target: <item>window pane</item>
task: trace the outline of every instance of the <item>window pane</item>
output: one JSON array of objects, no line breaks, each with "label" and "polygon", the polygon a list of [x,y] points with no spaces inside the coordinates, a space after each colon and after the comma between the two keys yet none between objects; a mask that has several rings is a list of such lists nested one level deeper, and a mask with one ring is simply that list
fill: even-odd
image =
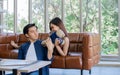
[{"label": "window pane", "polygon": [[32,22],[36,24],[37,25],[39,30],[41,31],[39,32],[44,32],[45,25],[44,24],[44,0],[32,0]]},{"label": "window pane", "polygon": [[83,31],[86,32],[94,32],[98,33],[99,29],[99,15],[98,17],[99,13],[99,10],[98,12],[99,8],[99,2],[98,4],[99,0],[83,0],[82,3],[83,1],[82,8],[82,12],[83,26]]},{"label": "window pane", "polygon": [[80,32],[80,0],[65,0],[65,5],[64,3],[65,7],[65,22],[66,28],[68,32]]},{"label": "window pane", "polygon": [[0,10],[1,8],[0,13],[0,18],[1,16],[0,23],[0,27],[1,29],[2,27],[1,32],[13,32],[14,30],[13,31],[14,27],[14,21],[13,8],[14,5],[13,2],[14,4],[13,0],[2,0],[4,1],[0,1]]},{"label": "window pane", "polygon": [[17,8],[17,30],[18,34],[19,32],[22,33],[23,29],[23,28],[27,23],[28,25],[28,0],[17,0],[18,3],[16,4],[18,5]]},{"label": "window pane", "polygon": [[48,16],[49,20],[50,20],[55,17],[56,17],[56,16],[61,18],[61,0],[48,0],[48,14],[49,12]]},{"label": "window pane", "polygon": [[114,55],[118,54],[118,0],[102,0],[102,19],[103,17],[102,23],[102,27],[101,32],[102,30],[101,34],[102,32],[102,54],[109,55]]},{"label": "window pane", "polygon": [[61,19],[61,0],[48,0],[48,7],[45,9],[49,11],[47,11],[48,15],[47,13],[46,15],[48,19],[48,21],[46,27],[47,32],[49,32],[49,24],[50,20],[54,18],[55,17],[60,17]]}]

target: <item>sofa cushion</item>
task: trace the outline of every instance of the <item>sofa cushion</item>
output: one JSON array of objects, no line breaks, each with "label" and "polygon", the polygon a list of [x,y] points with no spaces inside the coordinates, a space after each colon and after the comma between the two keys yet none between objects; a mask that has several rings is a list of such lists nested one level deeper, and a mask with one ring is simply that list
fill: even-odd
[{"label": "sofa cushion", "polygon": [[65,57],[61,56],[58,56],[54,55],[52,64],[49,66],[52,68],[65,68]]},{"label": "sofa cushion", "polygon": [[76,56],[72,55],[74,56],[66,56],[65,65],[66,68],[69,69],[82,69],[82,56],[80,56],[74,55]]}]

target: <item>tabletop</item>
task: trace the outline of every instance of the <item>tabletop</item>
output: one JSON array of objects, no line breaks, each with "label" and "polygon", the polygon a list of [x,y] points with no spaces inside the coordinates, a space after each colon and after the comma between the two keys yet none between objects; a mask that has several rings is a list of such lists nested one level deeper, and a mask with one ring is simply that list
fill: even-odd
[{"label": "tabletop", "polygon": [[47,61],[39,60],[37,61],[27,60],[13,59],[1,59],[0,62],[0,70],[5,71],[13,71],[11,70],[16,69],[20,72],[30,72],[38,70],[38,69],[46,66],[52,63],[50,62],[52,61]]}]

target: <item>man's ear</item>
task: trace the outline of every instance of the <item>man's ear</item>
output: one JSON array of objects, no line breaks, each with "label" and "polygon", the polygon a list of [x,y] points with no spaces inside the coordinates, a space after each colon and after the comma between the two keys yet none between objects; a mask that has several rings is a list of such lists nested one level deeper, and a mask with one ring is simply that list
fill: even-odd
[{"label": "man's ear", "polygon": [[28,38],[30,36],[27,34],[24,35]]}]

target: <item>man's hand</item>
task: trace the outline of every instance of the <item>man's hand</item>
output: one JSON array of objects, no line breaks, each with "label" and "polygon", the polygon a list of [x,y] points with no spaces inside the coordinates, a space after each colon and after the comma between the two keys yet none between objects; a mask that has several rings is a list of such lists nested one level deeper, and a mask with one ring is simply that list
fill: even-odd
[{"label": "man's hand", "polygon": [[15,43],[16,42],[12,40],[10,43],[13,47],[18,48],[20,47]]},{"label": "man's hand", "polygon": [[47,39],[45,42],[48,49],[48,55],[47,53],[48,56],[49,61],[52,57],[54,46],[54,45],[51,40],[52,39],[48,38]]},{"label": "man's hand", "polygon": [[47,38],[45,42],[48,49],[48,50],[52,50],[53,52],[54,45],[51,40],[50,38]]}]

